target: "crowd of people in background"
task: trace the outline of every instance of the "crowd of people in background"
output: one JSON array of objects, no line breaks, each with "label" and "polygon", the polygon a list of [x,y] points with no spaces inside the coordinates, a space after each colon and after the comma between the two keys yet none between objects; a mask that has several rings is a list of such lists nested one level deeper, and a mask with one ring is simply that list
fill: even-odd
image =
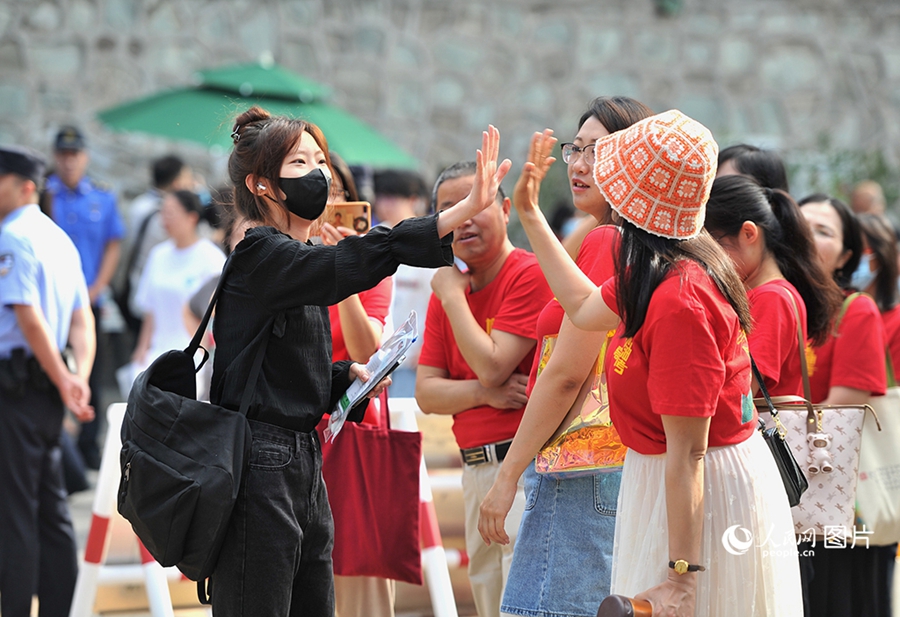
[{"label": "crowd of people in background", "polygon": [[[799,556],[772,556],[755,549],[735,561],[719,542],[725,527],[739,520],[755,534],[793,533],[790,510],[772,459],[758,432],[752,398],[761,391],[749,368],[752,355],[770,395],[803,396],[800,356],[809,357],[812,404],[864,404],[887,391],[886,353],[900,367],[900,238],[881,187],[871,179],[858,183],[844,202],[833,194],[792,195],[781,155],[744,143],[721,149],[706,128],[676,111],[658,114],[627,96],[592,100],[559,149],[551,130],[535,134],[512,196],[499,185],[511,164],[498,161],[499,135],[491,127],[475,160],[461,160],[441,170],[432,186],[416,171],[348,166],[315,126],[252,109],[236,119],[227,188],[212,188],[174,153],[151,162],[151,187],[127,204],[89,174],[89,141],[79,128],[65,125],[54,138],[51,171],[32,150],[0,148],[0,207],[0,406],[24,410],[22,399],[46,415],[43,426],[0,412],[0,504],[0,532],[0,601],[3,615],[17,617],[37,594],[44,614],[66,614],[74,583],[75,546],[64,495],[89,487],[85,469],[99,469],[104,404],[125,399],[136,376],[162,352],[187,346],[230,254],[234,258],[206,344],[215,359],[197,375],[199,396],[238,410],[248,350],[271,336],[249,415],[255,443],[282,444],[284,461],[251,460],[255,484],[244,487],[211,589],[215,615],[295,614],[393,617],[395,588],[387,578],[352,576],[353,565],[331,561],[331,543],[343,541],[330,512],[355,505],[328,498],[320,480],[354,473],[353,464],[320,448],[327,412],[389,334],[415,310],[420,335],[389,384],[351,414],[351,421],[385,427],[390,396],[415,397],[423,413],[450,415],[460,454],[469,578],[479,616],[591,617],[610,592],[652,601],[655,615],[889,616],[896,546],[817,550],[801,542]],[[571,477],[544,475],[534,467],[537,454],[570,425],[590,384],[601,377],[613,423],[628,451],[624,466]],[[641,166],[632,149],[650,130],[689,144],[698,171],[674,199]],[[557,157],[566,168],[570,194],[547,223],[540,198],[540,184]],[[335,204],[371,200],[371,227],[324,217]],[[650,147],[639,154],[670,177],[680,177],[669,152]],[[514,246],[507,231],[515,211],[534,252]],[[18,396],[17,369],[33,383],[43,374],[52,388]],[[75,358],[70,378],[49,357],[54,344]],[[22,568],[7,557],[15,549],[35,554]],[[45,258],[53,240],[67,259]],[[62,423],[61,403],[80,421]]]}]

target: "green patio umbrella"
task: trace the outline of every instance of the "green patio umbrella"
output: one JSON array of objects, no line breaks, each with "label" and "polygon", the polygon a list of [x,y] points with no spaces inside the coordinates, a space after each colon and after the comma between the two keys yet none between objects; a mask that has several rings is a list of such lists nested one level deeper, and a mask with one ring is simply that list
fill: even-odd
[{"label": "green patio umbrella", "polygon": [[358,118],[325,101],[331,92],[326,87],[275,65],[246,64],[199,72],[198,86],[165,91],[102,111],[98,115],[99,119],[113,130],[142,132],[180,140],[187,140],[228,151],[232,145],[231,133],[233,119],[240,113],[256,103],[274,115],[285,115],[313,122],[323,130],[331,148],[349,164],[366,164],[381,168],[394,167],[414,169],[418,166],[416,160]]}]

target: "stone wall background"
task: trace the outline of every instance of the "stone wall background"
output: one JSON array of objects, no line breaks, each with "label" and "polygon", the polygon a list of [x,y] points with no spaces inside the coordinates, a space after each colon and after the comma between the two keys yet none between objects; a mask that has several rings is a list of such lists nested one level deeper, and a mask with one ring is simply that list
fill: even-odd
[{"label": "stone wall background", "polygon": [[[815,189],[836,190],[867,175],[883,180],[892,201],[898,194],[896,170],[900,161],[900,2],[894,0],[194,0],[4,0],[0,5],[0,141],[27,144],[46,152],[60,123],[77,123],[88,132],[92,155],[91,174],[114,185],[125,197],[142,191],[149,179],[148,161],[168,151],[180,152],[215,183],[223,181],[224,158],[189,144],[110,132],[96,122],[96,111],[158,90],[190,83],[195,70],[266,57],[333,88],[333,102],[360,116],[421,160],[421,169],[429,182],[445,164],[472,156],[482,128],[492,121],[503,133],[503,155],[513,158],[515,176],[531,132],[550,125],[562,139],[570,139],[582,110],[595,95],[622,94],[636,97],[658,111],[676,107],[710,126],[722,147],[741,141],[780,149],[791,165],[795,194]],[[674,14],[661,14],[658,3],[671,8]]]}]

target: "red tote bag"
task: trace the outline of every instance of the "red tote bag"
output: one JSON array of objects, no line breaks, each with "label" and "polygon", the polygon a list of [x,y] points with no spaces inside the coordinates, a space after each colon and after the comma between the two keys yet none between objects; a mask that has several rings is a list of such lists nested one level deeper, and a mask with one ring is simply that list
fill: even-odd
[{"label": "red tote bag", "polygon": [[[391,430],[386,397],[379,398],[382,419],[377,426],[347,422],[332,443],[323,443],[323,473],[334,518],[335,536],[333,554],[334,574],[344,576],[370,576],[397,580],[419,585],[423,583],[422,574],[419,526],[419,472],[422,453],[422,433]],[[322,438],[321,429],[328,420],[322,420],[319,432]],[[366,414],[373,412],[372,405]]]}]

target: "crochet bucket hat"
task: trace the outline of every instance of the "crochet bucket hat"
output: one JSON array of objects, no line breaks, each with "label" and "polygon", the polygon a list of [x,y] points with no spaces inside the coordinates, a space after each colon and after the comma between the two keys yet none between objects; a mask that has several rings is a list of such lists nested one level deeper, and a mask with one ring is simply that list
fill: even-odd
[{"label": "crochet bucket hat", "polygon": [[711,133],[706,127],[676,110],[670,110],[648,118],[596,141],[594,176],[597,186],[611,207],[626,220],[655,235],[675,239],[689,239],[699,235],[704,222],[706,205],[717,168],[718,147]]}]

